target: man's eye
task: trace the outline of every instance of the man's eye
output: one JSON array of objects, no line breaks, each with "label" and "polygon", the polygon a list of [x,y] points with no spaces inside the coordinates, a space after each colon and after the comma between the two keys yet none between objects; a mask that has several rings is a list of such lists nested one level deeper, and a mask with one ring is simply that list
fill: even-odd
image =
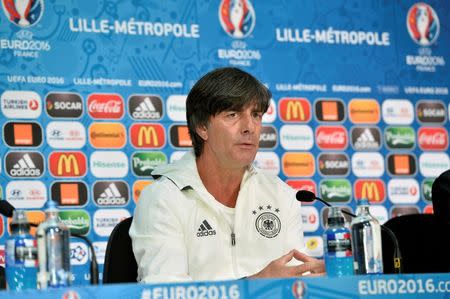
[{"label": "man's eye", "polygon": [[237,115],[237,113],[233,113],[235,112],[231,113],[228,113],[227,116],[231,118],[235,118]]},{"label": "man's eye", "polygon": [[254,118],[261,119],[263,115],[261,112],[254,112],[253,115]]}]

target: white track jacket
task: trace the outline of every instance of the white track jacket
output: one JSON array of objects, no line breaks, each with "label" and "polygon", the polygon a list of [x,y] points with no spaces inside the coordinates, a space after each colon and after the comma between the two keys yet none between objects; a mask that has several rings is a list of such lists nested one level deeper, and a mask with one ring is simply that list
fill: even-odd
[{"label": "white track jacket", "polygon": [[294,249],[304,251],[303,234],[301,224],[300,205],[295,198],[295,191],[277,177],[263,172],[251,166],[243,178],[235,209],[234,229],[231,228],[221,211],[220,204],[205,188],[198,174],[193,151],[189,151],[180,161],[159,167],[151,173],[161,177],[143,190],[136,207],[130,231],[135,257],[138,265],[138,281],[147,282],[165,282],[199,280],[218,280],[237,279],[257,273],[274,260]]}]

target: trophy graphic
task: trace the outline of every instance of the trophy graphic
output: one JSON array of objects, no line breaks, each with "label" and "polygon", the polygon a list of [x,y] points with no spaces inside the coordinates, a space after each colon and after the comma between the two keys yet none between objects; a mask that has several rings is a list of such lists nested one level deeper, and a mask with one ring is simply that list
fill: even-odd
[{"label": "trophy graphic", "polygon": [[15,0],[14,2],[16,10],[20,18],[18,24],[23,27],[29,26],[31,24],[30,23],[26,18],[28,17],[28,13],[31,5],[31,1],[33,0]]}]

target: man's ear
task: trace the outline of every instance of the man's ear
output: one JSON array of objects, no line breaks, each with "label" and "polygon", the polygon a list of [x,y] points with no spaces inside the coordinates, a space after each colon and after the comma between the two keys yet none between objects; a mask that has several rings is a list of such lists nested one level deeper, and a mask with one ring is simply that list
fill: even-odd
[{"label": "man's ear", "polygon": [[208,138],[208,135],[206,126],[202,125],[203,126],[199,126],[196,128],[196,132],[205,142]]}]

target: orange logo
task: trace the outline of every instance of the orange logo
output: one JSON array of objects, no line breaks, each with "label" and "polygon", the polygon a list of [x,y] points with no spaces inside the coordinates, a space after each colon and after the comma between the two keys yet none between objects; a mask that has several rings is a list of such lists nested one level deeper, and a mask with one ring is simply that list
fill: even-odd
[{"label": "orange logo", "polygon": [[141,194],[142,190],[147,186],[153,183],[153,181],[145,180],[136,180],[133,186],[133,199],[135,203],[137,203]]},{"label": "orange logo", "polygon": [[31,124],[14,124],[13,128],[14,134],[14,143],[17,145],[33,145],[33,141],[32,126]]},{"label": "orange logo", "polygon": [[95,148],[121,148],[125,146],[126,142],[126,130],[124,126],[120,123],[108,123],[102,122],[100,123],[93,123],[89,128],[89,137],[91,145]]},{"label": "orange logo", "polygon": [[309,101],[305,98],[282,98],[279,103],[280,118],[284,121],[291,122],[308,122],[311,117],[311,107]]},{"label": "orange logo", "polygon": [[315,164],[313,155],[309,153],[298,153],[288,152],[283,155],[282,160],[282,168],[283,172],[286,176],[293,177],[310,177],[314,175],[315,169]]},{"label": "orange logo", "polygon": [[189,134],[188,127],[186,126],[178,126],[177,128],[178,132],[179,146],[184,147],[188,147],[192,146],[192,142]]},{"label": "orange logo", "polygon": [[324,101],[322,102],[321,101],[322,111],[323,120],[326,121],[339,121],[338,104],[336,101]]},{"label": "orange logo", "polygon": [[406,175],[410,174],[410,169],[409,156],[407,155],[395,155],[394,158],[394,173],[397,174],[406,174]]},{"label": "orange logo", "polygon": [[163,127],[159,124],[133,124],[130,130],[131,140],[132,145],[138,148],[162,148],[165,144],[165,132]]},{"label": "orange logo", "polygon": [[352,122],[356,124],[377,124],[380,120],[380,107],[377,101],[373,99],[352,99],[349,104],[349,117]]},{"label": "orange logo", "polygon": [[78,184],[70,183],[61,183],[60,186],[60,191],[61,205],[74,205],[79,204],[79,199]]}]

